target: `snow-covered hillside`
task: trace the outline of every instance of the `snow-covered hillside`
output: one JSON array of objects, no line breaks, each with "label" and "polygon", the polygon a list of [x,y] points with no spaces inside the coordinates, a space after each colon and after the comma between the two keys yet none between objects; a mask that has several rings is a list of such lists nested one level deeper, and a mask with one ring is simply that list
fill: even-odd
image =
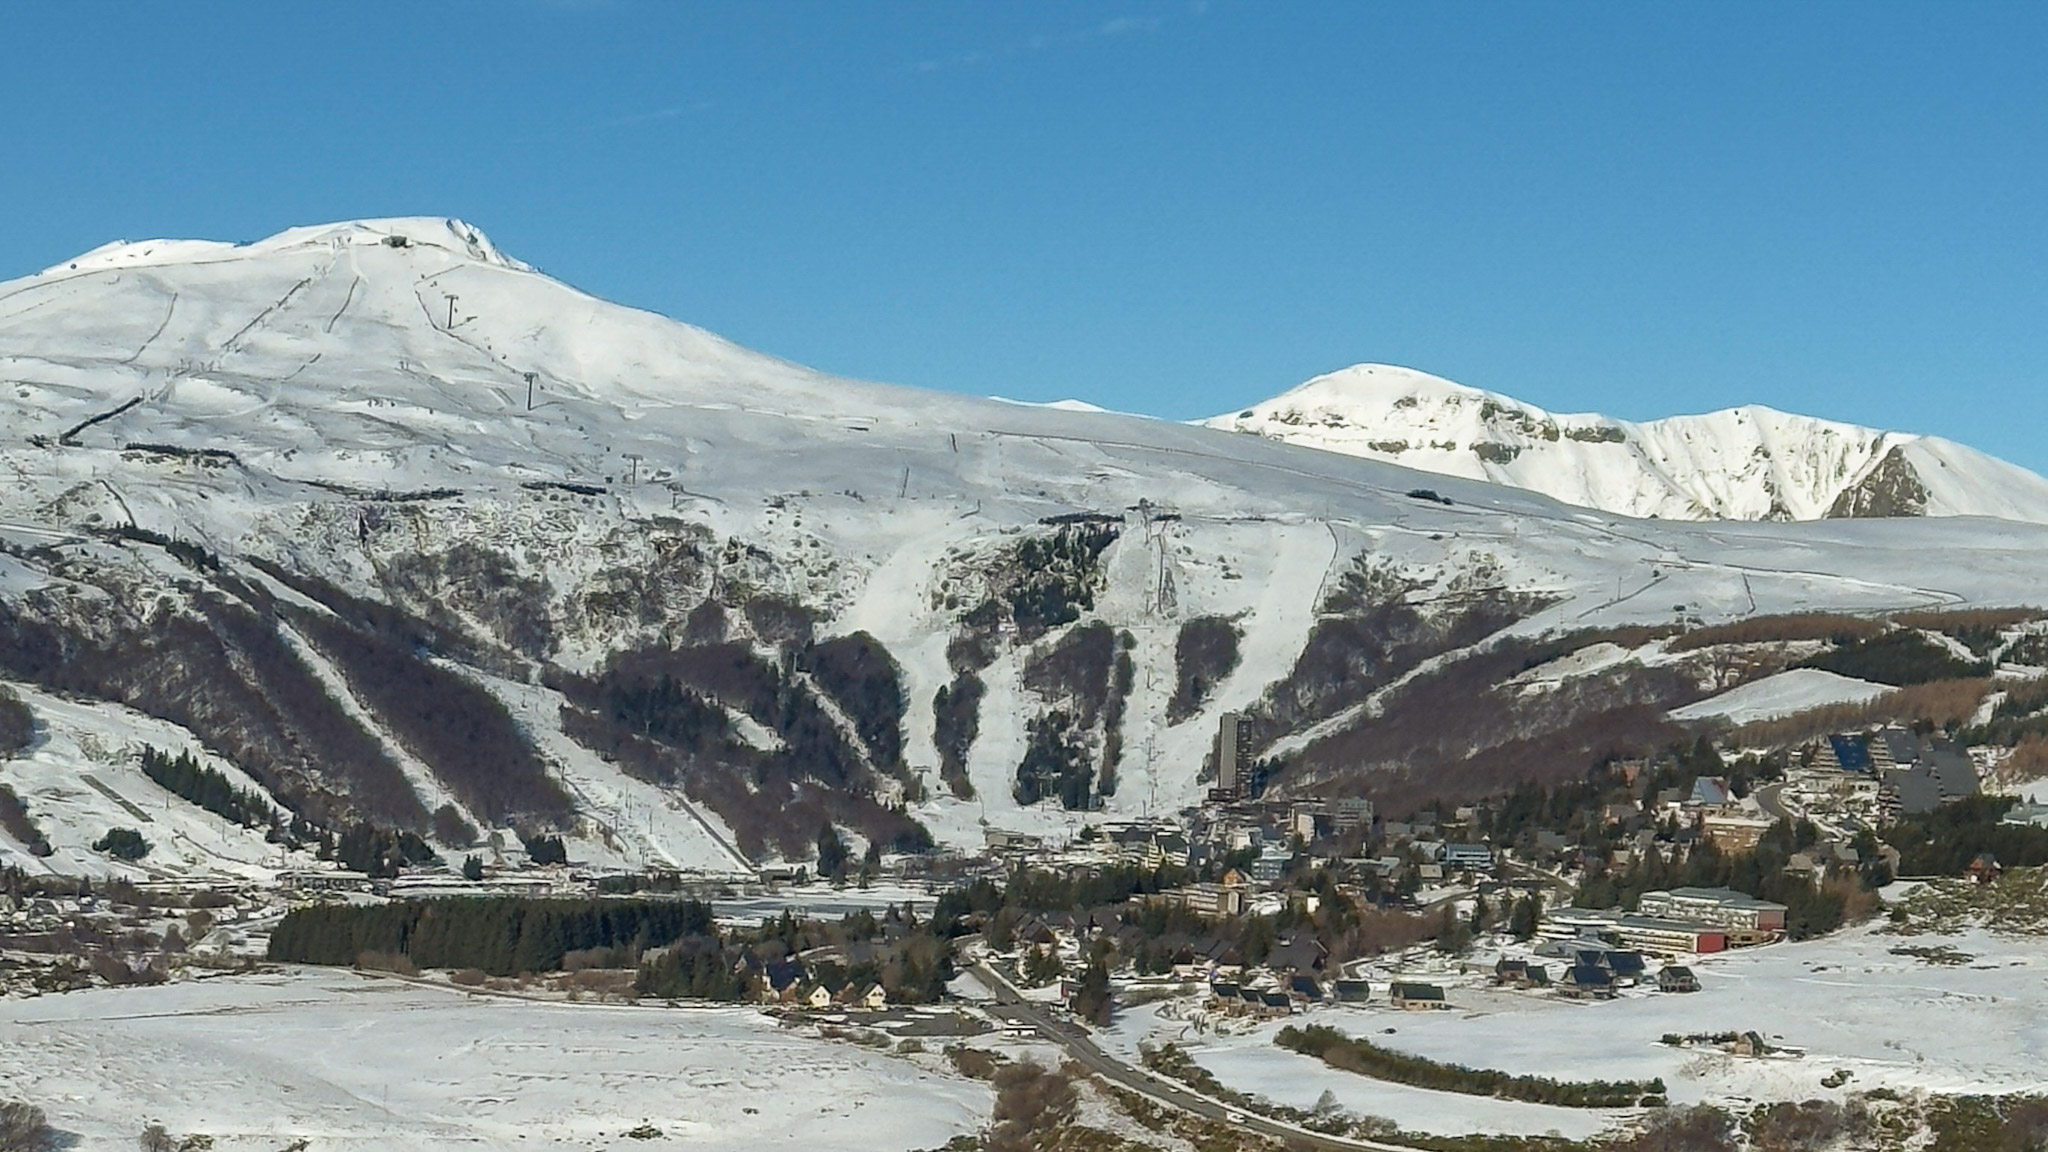
[{"label": "snow-covered hillside", "polygon": [[1503,396],[1397,366],[1362,364],[1323,376],[1235,414],[1215,417],[1206,424],[1442,474],[1515,485],[1573,504],[1631,516],[1673,519],[1808,520],[1831,517],[1984,516],[2048,522],[2048,479],[1950,441],[1863,428],[1753,406],[1632,424],[1596,415],[1557,415]]},{"label": "snow-covered hillside", "polygon": [[[30,701],[95,700],[156,718],[298,811],[430,831],[442,843],[495,831],[563,830],[580,860],[729,870],[769,856],[804,857],[828,820],[853,841],[980,843],[987,828],[1064,834],[1084,821],[1168,811],[1195,801],[1219,711],[1251,711],[1263,747],[1299,753],[1281,786],[1366,788],[1379,766],[1434,763],[1343,742],[1366,728],[1392,741],[1402,688],[1475,656],[1497,661],[1499,679],[1603,639],[1632,654],[1656,639],[1605,632],[1780,612],[2048,602],[2048,530],[2027,513],[2030,489],[1972,470],[1988,496],[1930,484],[1929,511],[2009,499],[2014,518],[1703,524],[1607,516],[1510,486],[1452,478],[1256,437],[1069,406],[1031,406],[848,381],[741,349],[697,328],[588,297],[509,258],[460,221],[403,218],[303,228],[248,246],[166,241],[112,246],[0,288],[0,674]],[[117,815],[62,779],[85,710],[38,717],[43,741],[1,771],[47,819],[88,822],[52,839],[73,853]],[[1678,658],[1586,665],[1649,717],[1728,687]],[[1792,515],[1814,515],[1829,475],[1854,477],[1879,447],[1843,430],[1833,456],[1766,467]],[[1527,685],[1484,739],[1505,743],[1555,715]],[[1079,782],[1094,811],[1016,795],[1023,764],[1060,765],[1036,783],[1052,794]],[[1901,451],[1940,452],[1962,472],[1967,450],[1910,440]],[[176,805],[137,777],[138,807]],[[1599,736],[1599,712],[1579,712],[1575,731]],[[101,747],[131,747],[134,721]],[[1566,685],[1579,709],[1608,704]]]}]

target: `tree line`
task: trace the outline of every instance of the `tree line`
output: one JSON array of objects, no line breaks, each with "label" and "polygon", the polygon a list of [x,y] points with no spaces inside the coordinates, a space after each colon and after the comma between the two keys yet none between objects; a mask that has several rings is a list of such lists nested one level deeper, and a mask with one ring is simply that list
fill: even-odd
[{"label": "tree line", "polygon": [[365,953],[401,954],[420,967],[474,969],[500,976],[560,970],[566,953],[599,949],[641,951],[713,933],[711,905],[696,901],[606,900],[540,900],[510,897],[402,901],[378,905],[311,905],[288,911],[271,936],[267,957],[272,961],[351,966]]},{"label": "tree line", "polygon": [[251,790],[237,787],[222,773],[203,764],[188,750],[174,757],[153,747],[145,746],[141,754],[141,769],[150,779],[167,790],[233,823],[252,828],[278,824],[275,809],[264,796]]},{"label": "tree line", "polygon": [[1321,1059],[1332,1067],[1376,1078],[1427,1089],[1578,1108],[1629,1108],[1666,1095],[1662,1078],[1645,1081],[1562,1081],[1543,1076],[1521,1075],[1440,1062],[1378,1046],[1361,1038],[1350,1038],[1331,1028],[1319,1025],[1287,1026],[1278,1033],[1274,1042],[1290,1050]]}]

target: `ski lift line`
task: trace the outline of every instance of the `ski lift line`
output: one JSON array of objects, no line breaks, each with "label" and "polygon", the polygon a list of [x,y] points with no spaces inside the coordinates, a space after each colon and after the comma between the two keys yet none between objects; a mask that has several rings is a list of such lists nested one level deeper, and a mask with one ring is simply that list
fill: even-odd
[{"label": "ski lift line", "polygon": [[325,353],[315,352],[310,358],[304,361],[290,373],[280,379],[279,384],[291,381],[320,360]]},{"label": "ski lift line", "polygon": [[260,312],[220,346],[223,356],[239,352],[241,339],[273,314],[286,306],[294,296],[313,282],[314,277],[309,276],[297,282],[275,302]]},{"label": "ski lift line", "polygon": [[323,328],[323,332],[331,335],[335,326],[352,303],[355,292],[362,282],[361,274],[357,274],[353,278],[341,306],[329,319]]},{"label": "ski lift line", "polygon": [[130,528],[137,527],[137,523],[132,511],[126,503],[124,499],[108,480],[100,477],[99,482],[120,506],[123,512],[127,516]]},{"label": "ski lift line", "polygon": [[75,425],[59,435],[56,442],[62,446],[77,447],[76,436],[88,428],[121,415],[143,403],[144,396],[136,396],[110,411],[89,418]]},{"label": "ski lift line", "polygon": [[157,327],[142,343],[135,352],[121,362],[125,365],[133,365],[163,333],[167,328],[174,314],[179,298],[179,293],[172,291],[165,314]]}]

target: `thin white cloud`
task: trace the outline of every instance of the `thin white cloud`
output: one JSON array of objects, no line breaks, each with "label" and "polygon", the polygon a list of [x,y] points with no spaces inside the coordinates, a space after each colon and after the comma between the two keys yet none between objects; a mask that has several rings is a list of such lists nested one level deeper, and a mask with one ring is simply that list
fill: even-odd
[{"label": "thin white cloud", "polygon": [[[1037,34],[1023,40],[991,49],[970,51],[916,62],[901,70],[927,74],[972,66],[1029,52],[1037,52],[1056,47],[1080,44],[1093,40],[1156,32],[1166,21],[1157,17],[1117,16],[1088,29],[1057,35]],[[1192,14],[1201,15],[1206,5],[1199,2],[1189,9]]]}]

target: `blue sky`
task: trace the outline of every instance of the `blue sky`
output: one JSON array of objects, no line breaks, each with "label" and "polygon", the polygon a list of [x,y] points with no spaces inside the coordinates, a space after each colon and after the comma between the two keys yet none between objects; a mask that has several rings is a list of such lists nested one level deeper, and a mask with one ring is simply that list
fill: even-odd
[{"label": "blue sky", "polygon": [[1352,361],[1401,362],[1557,409],[1639,418],[1749,403],[1949,436],[2047,470],[2048,293],[2048,8],[2038,5],[1153,3],[742,4],[508,0],[474,4],[12,4],[0,13],[0,278],[29,272],[116,237],[255,238],[291,225],[374,215],[461,215],[509,251],[589,291],[705,326],[742,343],[849,376],[1031,399],[1070,397],[1179,419],[1230,410]]}]

